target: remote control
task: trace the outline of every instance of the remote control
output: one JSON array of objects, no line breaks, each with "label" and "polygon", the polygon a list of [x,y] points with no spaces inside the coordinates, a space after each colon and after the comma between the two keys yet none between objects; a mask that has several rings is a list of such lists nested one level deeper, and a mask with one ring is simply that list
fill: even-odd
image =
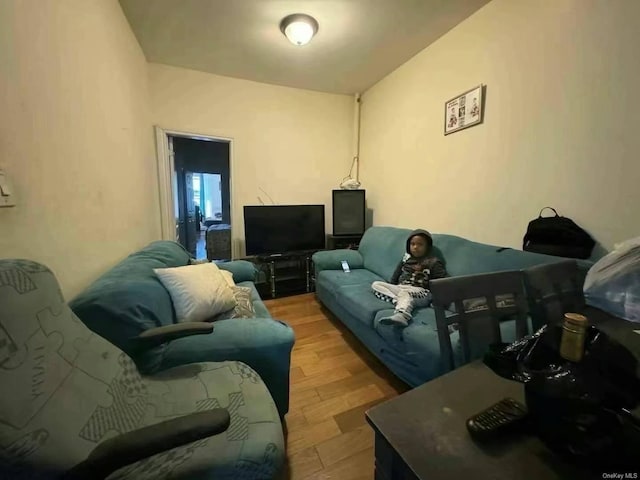
[{"label": "remote control", "polygon": [[466,425],[469,432],[472,436],[481,439],[498,436],[502,433],[515,430],[522,425],[523,421],[527,416],[527,409],[523,404],[511,398],[504,398],[504,399],[468,419]]}]

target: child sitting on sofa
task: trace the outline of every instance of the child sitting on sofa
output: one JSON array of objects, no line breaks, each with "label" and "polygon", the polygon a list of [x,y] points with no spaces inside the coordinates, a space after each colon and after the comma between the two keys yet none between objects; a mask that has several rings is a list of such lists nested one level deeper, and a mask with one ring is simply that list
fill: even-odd
[{"label": "child sitting on sofa", "polygon": [[390,325],[407,326],[414,308],[428,306],[431,301],[431,294],[428,288],[430,279],[442,278],[447,275],[444,265],[440,259],[430,255],[433,244],[431,234],[425,230],[419,229],[412,231],[406,243],[406,253],[403,259],[398,265],[391,278],[391,283],[376,281],[372,283],[372,289],[377,297],[395,304],[394,314],[380,319],[380,323]]}]

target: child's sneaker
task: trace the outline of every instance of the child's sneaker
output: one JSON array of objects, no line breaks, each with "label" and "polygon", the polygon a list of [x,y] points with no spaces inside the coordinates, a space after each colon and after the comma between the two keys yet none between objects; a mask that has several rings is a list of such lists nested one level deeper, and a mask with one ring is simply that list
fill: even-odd
[{"label": "child's sneaker", "polygon": [[395,312],[394,314],[388,317],[384,317],[379,320],[380,323],[384,325],[396,325],[404,327],[408,327],[408,322],[411,317],[401,312]]}]

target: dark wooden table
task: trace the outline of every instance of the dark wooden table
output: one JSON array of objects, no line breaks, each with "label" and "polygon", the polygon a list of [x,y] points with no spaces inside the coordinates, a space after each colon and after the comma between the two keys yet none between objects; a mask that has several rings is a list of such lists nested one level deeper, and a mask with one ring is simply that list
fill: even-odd
[{"label": "dark wooden table", "polygon": [[[500,377],[479,361],[475,361],[369,410],[365,416],[375,432],[376,480],[430,480],[467,478],[471,480],[491,479],[500,480],[605,478],[601,472],[588,472],[567,463],[550,451],[535,437],[527,435],[512,435],[490,445],[474,442],[465,427],[465,420],[508,395],[524,403],[523,385]],[[633,330],[640,330],[640,324],[614,317],[598,309],[587,306],[583,312],[592,324],[627,348],[635,357],[638,363],[627,365],[630,374],[634,370],[640,378],[640,335]]]},{"label": "dark wooden table", "polygon": [[477,361],[462,367],[369,410],[365,416],[375,432],[376,480],[408,480],[467,479],[471,480],[582,479],[590,477],[589,473],[566,463],[546,448],[542,442],[533,436],[521,435],[512,435],[490,446],[474,442],[468,434],[465,424],[466,419],[507,396],[514,398],[524,403],[523,385],[499,377],[481,362]]}]

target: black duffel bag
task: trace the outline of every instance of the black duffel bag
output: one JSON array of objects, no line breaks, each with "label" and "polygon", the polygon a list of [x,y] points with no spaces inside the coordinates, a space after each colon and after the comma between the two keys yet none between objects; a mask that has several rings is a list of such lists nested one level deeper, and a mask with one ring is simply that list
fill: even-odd
[{"label": "black duffel bag", "polygon": [[[595,242],[588,233],[577,225],[574,221],[569,218],[561,216],[552,207],[544,207],[540,212],[539,217],[529,222],[527,230],[523,240],[523,250],[538,253],[557,256],[584,259],[589,258],[593,249]],[[542,212],[548,208],[556,214],[550,217],[542,217]]]}]

